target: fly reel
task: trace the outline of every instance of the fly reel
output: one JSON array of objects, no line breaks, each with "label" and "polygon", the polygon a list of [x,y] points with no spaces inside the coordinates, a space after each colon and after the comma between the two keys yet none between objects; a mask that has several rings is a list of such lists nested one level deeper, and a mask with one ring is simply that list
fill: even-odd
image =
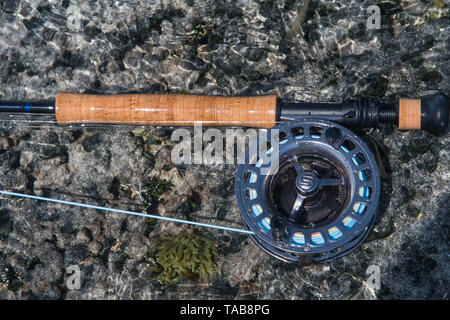
[{"label": "fly reel", "polygon": [[[305,118],[298,121],[286,122],[268,130],[268,136],[271,130],[278,130],[279,156],[278,163],[258,160],[247,149],[246,154],[247,163],[239,166],[236,178],[236,197],[244,224],[252,233],[251,237],[258,246],[267,253],[285,262],[307,261],[320,262],[330,261],[350,253],[364,241],[374,224],[380,192],[380,178],[376,162],[371,152],[361,139],[348,129],[336,123],[326,120]],[[268,148],[265,153],[270,153],[273,148]]]}]

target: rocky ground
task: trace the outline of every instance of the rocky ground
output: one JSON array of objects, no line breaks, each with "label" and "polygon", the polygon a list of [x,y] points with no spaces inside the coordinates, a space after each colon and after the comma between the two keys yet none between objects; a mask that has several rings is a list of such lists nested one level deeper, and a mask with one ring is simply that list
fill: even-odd
[{"label": "rocky ground", "polygon": [[[275,93],[284,98],[311,101],[336,101],[363,96],[393,99],[402,96],[419,96],[435,90],[450,93],[450,21],[448,1],[359,1],[242,0],[236,1],[192,0],[114,1],[0,0],[0,100],[43,100],[53,98],[58,91],[115,93],[127,92],[217,94],[232,95]],[[172,288],[164,288],[155,279],[154,268],[159,239],[166,234],[184,234],[186,226],[111,213],[0,196],[0,299],[156,299],[179,298],[219,299],[223,298],[294,299],[448,299],[449,277],[449,136],[438,138],[424,132],[402,132],[386,127],[372,130],[370,136],[380,144],[385,171],[378,220],[367,241],[352,254],[330,264],[299,267],[282,263],[261,252],[246,235],[196,228],[198,234],[217,242],[219,253],[211,276],[199,279],[184,279]],[[241,228],[242,224],[234,195],[235,165],[216,165],[174,166],[170,158],[172,129],[151,127],[59,127],[48,118],[20,118],[17,122],[1,114],[0,139],[0,189],[113,207]],[[381,7],[381,30],[366,29],[367,7],[376,3]],[[373,293],[366,284],[366,270],[372,264],[381,269],[381,289]],[[81,289],[69,289],[67,269],[73,265],[80,266]]]}]

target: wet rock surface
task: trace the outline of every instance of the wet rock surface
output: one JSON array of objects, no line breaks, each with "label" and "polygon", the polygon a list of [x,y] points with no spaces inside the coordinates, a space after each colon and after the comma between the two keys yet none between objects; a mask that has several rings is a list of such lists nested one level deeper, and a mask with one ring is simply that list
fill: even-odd
[{"label": "wet rock surface", "polygon": [[[450,21],[448,3],[437,1],[386,1],[381,3],[381,30],[366,29],[367,7],[376,1],[311,1],[306,11],[301,9],[306,1],[263,0],[217,1],[86,1],[0,0],[0,100],[44,100],[53,98],[59,91],[116,93],[131,92],[241,95],[276,93],[284,98],[311,101],[333,101],[364,96],[393,99],[400,96],[419,96],[434,90],[450,93],[449,45]],[[384,127],[371,130],[370,135],[381,147],[387,178],[383,181],[379,215],[374,229],[365,243],[352,254],[330,264],[297,267],[281,263],[265,254],[245,235],[197,228],[199,235],[218,241],[219,252],[214,273],[205,279],[185,280],[166,291],[155,281],[151,268],[160,235],[182,233],[187,226],[61,205],[0,196],[0,299],[119,299],[216,298],[299,299],[447,299],[449,283],[448,237],[449,221],[449,136],[438,138],[424,132],[402,132]],[[60,127],[51,122],[30,123],[28,117],[16,122],[0,114],[0,189],[162,215],[240,228],[242,224],[234,196],[235,165],[208,165],[174,166],[170,158],[172,129],[151,127],[139,129],[132,127]],[[374,293],[368,286],[366,270],[371,265],[380,266],[382,288]],[[69,289],[66,284],[70,276],[67,269],[76,264],[81,270],[81,289]],[[170,186],[148,196],[148,187],[152,177],[167,181]]]}]

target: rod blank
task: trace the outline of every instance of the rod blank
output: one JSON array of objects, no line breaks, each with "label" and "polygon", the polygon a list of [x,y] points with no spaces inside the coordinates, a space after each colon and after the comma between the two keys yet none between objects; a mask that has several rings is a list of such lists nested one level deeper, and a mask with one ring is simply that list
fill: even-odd
[{"label": "rod blank", "polygon": [[0,101],[0,112],[17,113],[32,113],[51,114],[55,113],[55,107],[54,102],[49,101],[45,102],[38,102],[8,101]]}]

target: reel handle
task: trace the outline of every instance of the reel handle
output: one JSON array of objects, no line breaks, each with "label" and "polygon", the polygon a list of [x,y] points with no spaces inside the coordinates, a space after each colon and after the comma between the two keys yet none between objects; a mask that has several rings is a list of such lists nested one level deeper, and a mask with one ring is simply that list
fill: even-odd
[{"label": "reel handle", "polygon": [[57,121],[61,124],[88,123],[102,123],[148,125],[175,126],[189,126],[199,123],[206,126],[245,126],[269,128],[275,126],[276,122],[277,99],[276,95],[241,97],[206,96],[196,95],[174,94],[128,94],[102,95],[59,93],[56,98],[55,111]]}]

